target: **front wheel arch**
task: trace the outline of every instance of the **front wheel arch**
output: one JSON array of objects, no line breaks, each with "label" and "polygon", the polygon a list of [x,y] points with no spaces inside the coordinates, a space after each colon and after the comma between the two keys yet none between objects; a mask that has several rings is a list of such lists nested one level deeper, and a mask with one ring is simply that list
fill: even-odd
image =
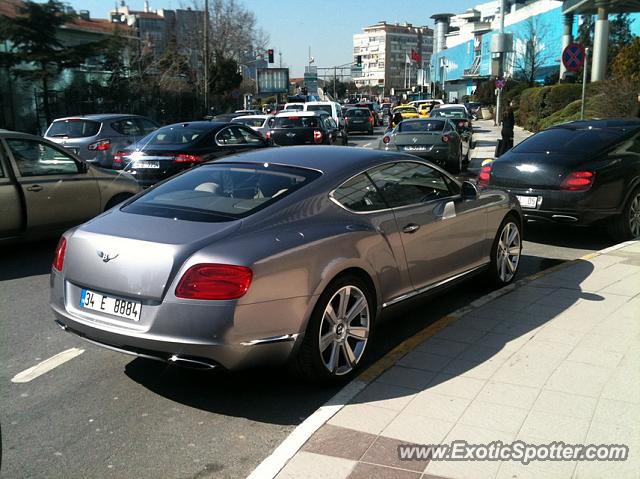
[{"label": "front wheel arch", "polygon": [[104,211],[106,211],[117,205],[130,198],[135,195],[131,193],[120,193],[115,195],[107,202],[105,206]]}]

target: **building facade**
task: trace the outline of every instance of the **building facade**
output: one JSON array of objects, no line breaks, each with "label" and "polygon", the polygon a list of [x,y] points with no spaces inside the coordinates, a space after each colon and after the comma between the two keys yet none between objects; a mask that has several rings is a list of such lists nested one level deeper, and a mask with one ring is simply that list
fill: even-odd
[{"label": "building facade", "polygon": [[[353,35],[353,55],[355,67],[352,71],[353,80],[358,87],[378,87],[383,94],[389,94],[391,87],[395,90],[406,90],[416,86],[418,82],[418,70],[429,63],[433,48],[433,29],[426,27],[416,27],[408,23],[392,24],[383,21],[374,25],[363,28],[363,32]],[[412,51],[417,54],[412,59]],[[357,60],[361,60],[360,67]]]},{"label": "building facade", "polygon": [[[430,67],[432,81],[443,85],[449,99],[472,95],[479,82],[497,76],[497,59],[492,56],[491,49],[492,38],[499,33],[500,14],[500,0],[495,0],[477,6],[457,15],[446,13],[434,15],[436,35],[443,41],[437,41]],[[523,76],[525,67],[523,59],[534,50],[538,64],[533,73],[534,81],[541,82],[560,73],[560,66],[566,17],[563,13],[563,1],[551,0],[507,0],[507,11],[504,22],[505,33],[510,34],[512,39],[511,52],[505,55],[504,70],[505,79]],[[633,14],[632,33],[640,35],[640,14]],[[576,16],[571,18],[571,31],[577,31],[580,18]]]}]

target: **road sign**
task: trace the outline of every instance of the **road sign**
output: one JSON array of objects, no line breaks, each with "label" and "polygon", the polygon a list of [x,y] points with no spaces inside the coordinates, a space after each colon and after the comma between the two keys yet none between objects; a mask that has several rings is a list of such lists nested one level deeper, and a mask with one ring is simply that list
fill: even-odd
[{"label": "road sign", "polygon": [[495,84],[497,89],[501,89],[500,90],[504,88],[506,84],[506,80],[504,79],[497,79]]},{"label": "road sign", "polygon": [[269,69],[257,68],[257,93],[263,95],[267,95],[279,93],[287,93],[289,90],[289,68],[267,68]]},{"label": "road sign", "polygon": [[584,64],[585,60],[585,49],[581,44],[577,43],[570,43],[564,50],[562,56],[562,61],[564,66],[566,70],[574,72],[579,70]]}]

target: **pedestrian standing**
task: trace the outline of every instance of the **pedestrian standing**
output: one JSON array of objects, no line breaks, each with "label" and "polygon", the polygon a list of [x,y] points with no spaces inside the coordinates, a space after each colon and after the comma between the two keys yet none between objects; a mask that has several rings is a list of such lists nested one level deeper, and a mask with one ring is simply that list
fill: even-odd
[{"label": "pedestrian standing", "polygon": [[515,121],[513,107],[513,101],[510,101],[507,107],[502,115],[501,121],[502,127],[501,131],[502,141],[500,155],[509,150],[513,147],[514,135],[514,131]]}]

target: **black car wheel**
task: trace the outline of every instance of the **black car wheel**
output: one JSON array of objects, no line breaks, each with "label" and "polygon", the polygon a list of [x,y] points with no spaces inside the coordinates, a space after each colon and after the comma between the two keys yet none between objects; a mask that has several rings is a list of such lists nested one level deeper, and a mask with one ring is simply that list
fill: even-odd
[{"label": "black car wheel", "polygon": [[346,381],[354,376],[369,350],[367,344],[370,337],[376,312],[372,294],[364,281],[356,275],[345,275],[330,284],[320,297],[309,322],[302,344],[293,364],[294,369],[306,379],[315,383],[326,383]]},{"label": "black car wheel", "polygon": [[499,286],[507,285],[513,281],[517,272],[522,249],[522,235],[520,222],[514,214],[509,214],[502,222],[493,243],[490,256],[491,260],[488,273],[490,281]]},{"label": "black car wheel", "polygon": [[640,187],[636,187],[629,197],[621,215],[614,218],[608,226],[609,233],[612,238],[617,241],[623,241],[640,238]]},{"label": "black car wheel", "polygon": [[448,163],[446,168],[449,172],[453,174],[457,174],[461,173],[462,169],[463,156],[462,153],[462,146],[460,146],[459,152],[456,159],[452,160],[450,159]]}]

